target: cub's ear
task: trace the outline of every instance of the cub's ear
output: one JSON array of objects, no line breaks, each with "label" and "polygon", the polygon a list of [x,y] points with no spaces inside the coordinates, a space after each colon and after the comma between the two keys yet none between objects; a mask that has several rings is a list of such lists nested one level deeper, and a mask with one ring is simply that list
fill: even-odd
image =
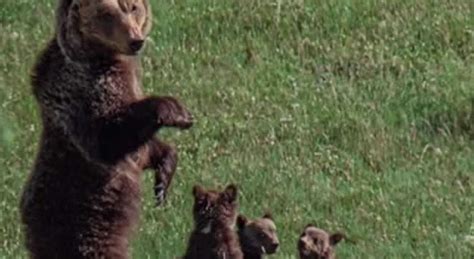
[{"label": "cub's ear", "polygon": [[203,187],[199,185],[195,185],[194,187],[193,185],[193,190],[192,192],[194,197],[197,198],[202,196],[205,192],[204,188]]},{"label": "cub's ear", "polygon": [[239,214],[237,218],[237,226],[239,230],[243,229],[247,224],[248,223],[248,219],[244,216],[245,215]]},{"label": "cub's ear", "polygon": [[263,216],[263,218],[273,220],[273,216],[272,216],[271,212],[269,212],[267,211]]},{"label": "cub's ear", "polygon": [[237,200],[238,190],[237,186],[233,184],[229,184],[225,189],[223,193],[226,196],[224,196],[229,202],[233,202]]},{"label": "cub's ear", "polygon": [[341,240],[346,238],[346,237],[343,233],[337,232],[332,234],[331,234],[330,238],[330,242],[331,246],[334,246],[338,244]]},{"label": "cub's ear", "polygon": [[303,228],[306,229],[310,227],[315,227],[315,225],[310,223],[308,224]]}]

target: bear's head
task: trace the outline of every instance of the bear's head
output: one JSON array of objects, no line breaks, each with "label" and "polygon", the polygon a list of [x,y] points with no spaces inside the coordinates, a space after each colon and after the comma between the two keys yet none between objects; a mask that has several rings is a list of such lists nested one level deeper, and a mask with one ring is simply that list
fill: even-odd
[{"label": "bear's head", "polygon": [[329,233],[310,224],[306,226],[298,241],[298,248],[299,254],[301,259],[331,259],[335,258],[335,253],[334,249],[337,244],[344,238],[345,238],[344,234],[340,233],[329,234]]},{"label": "bear's head", "polygon": [[91,52],[113,54],[135,55],[142,47],[151,28],[151,9],[148,0],[60,0],[60,4],[57,13],[57,27],[58,41],[62,49],[68,54],[76,55],[87,54]]},{"label": "bear's head", "polygon": [[196,231],[206,234],[213,232],[217,228],[232,228],[235,223],[238,205],[237,201],[238,191],[235,185],[232,184],[227,186],[224,190],[220,192],[215,190],[206,190],[202,187],[198,185],[194,186],[193,190],[194,202],[193,213]]},{"label": "bear's head", "polygon": [[277,250],[279,246],[279,242],[276,231],[276,226],[271,215],[268,213],[261,218],[253,220],[248,220],[244,215],[239,215],[237,219],[237,224],[239,235],[239,237],[243,252],[247,254],[257,255],[274,254]]}]

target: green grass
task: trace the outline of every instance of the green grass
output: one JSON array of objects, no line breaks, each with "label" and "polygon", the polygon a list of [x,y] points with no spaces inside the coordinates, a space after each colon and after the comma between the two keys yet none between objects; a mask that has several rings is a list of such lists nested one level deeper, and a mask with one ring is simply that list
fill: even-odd
[{"label": "green grass", "polygon": [[[241,187],[241,211],[251,217],[260,216],[266,208],[273,211],[283,248],[272,258],[295,258],[297,238],[304,225],[311,222],[327,229],[344,231],[354,242],[341,243],[337,251],[340,258],[474,258],[474,2],[469,0],[366,0],[291,1],[287,0],[194,0],[178,1],[154,0],[154,28],[143,57],[145,89],[148,93],[179,96],[189,106],[198,121],[190,132],[167,130],[161,136],[179,147],[180,163],[167,206],[157,208],[153,206],[151,174],[146,173],[142,219],[139,230],[133,242],[134,258],[171,258],[183,254],[191,227],[192,185],[198,182],[210,187],[236,183]],[[28,75],[37,54],[52,34],[54,0],[0,0],[0,167],[0,258],[25,258],[18,216],[18,203],[23,183],[32,166],[41,129],[37,108],[31,94]]]}]

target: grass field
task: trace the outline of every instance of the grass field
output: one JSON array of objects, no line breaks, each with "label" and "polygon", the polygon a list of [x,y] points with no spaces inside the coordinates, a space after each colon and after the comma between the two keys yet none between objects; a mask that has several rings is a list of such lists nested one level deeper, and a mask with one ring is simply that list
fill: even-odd
[{"label": "grass field", "polygon": [[[142,220],[133,245],[134,258],[171,258],[183,254],[192,225],[191,210],[192,203],[191,188],[196,182],[211,187],[237,183],[241,189],[241,212],[251,217],[261,216],[264,210],[270,209],[275,217],[282,246],[275,258],[296,258],[296,239],[305,224],[312,222],[326,229],[344,231],[353,242],[343,242],[338,247],[338,258],[474,258],[474,2],[470,0],[312,0],[186,0],[180,1],[152,0],[154,8],[154,28],[143,57],[145,89],[148,93],[179,96],[189,106],[198,121],[192,130],[184,132],[165,130],[160,136],[178,146],[180,158],[179,170],[166,206],[158,208],[153,207],[151,172],[145,178]],[[37,54],[52,34],[55,0],[0,0],[0,248],[0,258],[25,258],[17,209],[22,186],[33,162],[41,129],[37,107],[31,94],[28,75]]]}]

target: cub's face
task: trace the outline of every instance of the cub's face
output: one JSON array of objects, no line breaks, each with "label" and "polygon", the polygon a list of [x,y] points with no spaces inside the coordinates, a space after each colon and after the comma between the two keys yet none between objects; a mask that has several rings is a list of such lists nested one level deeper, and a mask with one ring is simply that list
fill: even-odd
[{"label": "cub's face", "polygon": [[151,12],[148,0],[74,0],[77,5],[80,24],[80,30],[84,37],[93,42],[98,43],[110,50],[114,52],[129,55],[134,55],[143,47],[145,39],[151,27]]},{"label": "cub's face", "polygon": [[243,247],[244,252],[249,252],[253,254],[274,254],[277,250],[279,246],[279,242],[276,231],[276,227],[274,222],[272,218],[269,214],[265,214],[262,218],[259,218],[255,220],[248,220],[245,216],[241,215],[238,216],[237,223],[239,233],[239,237]]},{"label": "cub's face", "polygon": [[334,249],[337,244],[344,238],[344,235],[340,233],[330,234],[323,230],[315,227],[312,225],[308,225],[304,230],[299,239],[298,244],[298,248],[299,254],[301,259],[331,259],[335,258],[335,254]]},{"label": "cub's face", "polygon": [[217,222],[219,226],[231,227],[234,225],[237,213],[237,187],[233,185],[228,185],[223,192],[212,190],[206,190],[200,186],[195,186],[193,189],[194,202],[193,213],[196,229],[205,234],[210,233],[213,229]]}]

